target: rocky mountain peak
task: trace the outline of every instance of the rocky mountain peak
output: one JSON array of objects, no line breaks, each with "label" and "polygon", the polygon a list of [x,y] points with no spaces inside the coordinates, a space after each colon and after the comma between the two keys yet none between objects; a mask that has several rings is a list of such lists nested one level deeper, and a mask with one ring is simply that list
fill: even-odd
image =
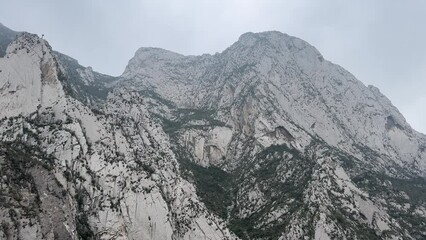
[{"label": "rocky mountain peak", "polygon": [[[222,81],[234,81],[229,77],[244,69],[252,70],[258,74],[265,75],[277,68],[293,68],[293,71],[300,71],[306,74],[312,74],[319,71],[324,62],[322,55],[312,46],[300,39],[277,31],[268,31],[270,32],[252,33],[244,33],[236,42],[221,53],[213,55],[206,54],[199,56],[186,56],[166,50],[157,48],[140,48],[129,62],[122,76],[122,79],[130,80],[132,84],[155,87],[159,84],[159,88],[177,85],[193,83],[195,85],[203,84],[203,80],[207,80],[203,76],[211,74],[216,70],[222,69],[222,73],[212,78]],[[244,81],[245,83],[252,84],[242,78],[234,79],[239,82]],[[163,80],[167,78],[170,84],[164,85]],[[191,86],[186,86],[183,88],[191,88]]]},{"label": "rocky mountain peak", "polygon": [[19,54],[26,53],[32,55],[37,55],[41,58],[48,52],[52,52],[52,49],[48,42],[37,35],[26,32],[22,32],[24,33],[19,34],[17,38],[7,47],[6,53],[7,55],[14,54]]},{"label": "rocky mountain peak", "polygon": [[2,89],[0,101],[0,106],[4,115],[10,117],[30,114],[40,109],[51,108],[59,104],[64,94],[58,79],[58,73],[57,62],[54,56],[51,48],[48,42],[34,34],[24,32],[17,37],[7,48],[6,55],[4,58],[0,58],[0,85]]},{"label": "rocky mountain peak", "polygon": [[141,47],[136,51],[135,56],[136,57],[141,60],[146,60],[152,58],[156,58],[165,60],[169,60],[178,58],[183,57],[183,55],[167,50],[161,48],[147,47]]},{"label": "rocky mountain peak", "polygon": [[[245,33],[235,43],[220,54],[205,57],[197,56],[184,56],[164,50],[147,48],[140,49],[129,65],[122,77],[132,88],[153,90],[161,97],[181,108],[199,108],[218,109],[219,114],[224,114],[222,121],[249,136],[268,133],[271,129],[281,126],[281,121],[290,121],[294,123],[294,132],[290,133],[305,139],[306,132],[322,139],[332,146],[343,148],[351,152],[360,150],[353,146],[359,143],[365,144],[376,151],[393,157],[397,156],[400,165],[407,159],[413,161],[420,154],[419,141],[414,139],[417,135],[390,101],[377,90],[365,86],[351,74],[341,67],[323,59],[317,49],[301,39],[278,32],[272,31],[257,33]],[[258,118],[265,118],[275,123],[265,126]],[[275,109],[275,115],[267,114],[264,109]],[[231,109],[233,115],[227,115],[220,109]],[[417,164],[417,169],[425,169],[424,164]],[[406,140],[404,145],[399,144],[401,138]],[[246,115],[241,115],[241,109],[246,109]],[[306,146],[310,141],[304,141],[300,146]],[[400,126],[392,129],[388,126]]]},{"label": "rocky mountain peak", "polygon": [[[257,44],[264,44],[265,46],[268,44],[278,47],[281,44],[287,45],[292,44],[293,39],[297,39],[297,38],[290,36],[287,34],[277,31],[266,31],[264,32],[257,32],[259,33],[248,32],[241,35],[238,40],[237,43],[251,47],[255,46]],[[298,40],[303,41],[299,39],[298,39]]]},{"label": "rocky mountain peak", "polygon": [[229,48],[225,51],[229,51],[246,52],[241,50],[245,48],[251,52],[256,52],[259,54],[266,54],[271,57],[276,56],[283,57],[280,55],[300,55],[300,53],[304,53],[306,58],[318,58],[323,59],[322,55],[321,55],[317,49],[305,41],[303,40],[278,31],[268,31],[264,32],[254,33],[251,32],[245,33],[241,35],[236,43],[235,43]]},{"label": "rocky mountain peak", "polygon": [[184,62],[197,62],[214,63],[221,62],[224,64],[231,64],[227,66],[233,68],[241,65],[254,64],[258,64],[264,61],[268,61],[273,60],[285,64],[289,61],[297,61],[302,67],[309,68],[313,68],[318,64],[324,60],[324,58],[317,49],[301,39],[276,31],[269,31],[265,32],[255,33],[249,32],[241,35],[235,43],[221,53],[213,55],[205,54],[201,56],[187,56],[159,48],[150,48],[145,47],[138,49],[134,56],[129,62],[123,75],[128,76],[136,72],[143,71],[144,68],[150,68],[155,66],[172,65]]},{"label": "rocky mountain peak", "polygon": [[159,67],[168,62],[173,62],[185,58],[183,55],[174,52],[159,48],[146,47],[142,47],[137,50],[133,58],[129,62],[123,74],[124,75],[131,75],[135,73],[140,72],[145,67],[149,68],[152,67],[157,66]]},{"label": "rocky mountain peak", "polygon": [[0,200],[1,239],[166,239],[275,239],[426,239],[426,137],[414,132],[391,102],[376,88],[365,86],[346,70],[324,59],[316,49],[304,41],[279,32],[245,33],[231,46],[221,53],[213,55],[187,56],[156,48],[140,48],[130,61],[123,75],[115,78],[98,73],[65,55],[52,51],[48,43],[36,35],[25,33],[9,44],[7,56],[0,59],[0,155],[1,189]]}]

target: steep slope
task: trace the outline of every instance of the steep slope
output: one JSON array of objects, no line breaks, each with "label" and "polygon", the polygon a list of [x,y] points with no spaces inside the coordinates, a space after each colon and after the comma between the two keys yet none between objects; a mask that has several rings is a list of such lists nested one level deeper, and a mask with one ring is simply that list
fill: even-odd
[{"label": "steep slope", "polygon": [[8,28],[1,23],[0,24],[0,57],[4,57],[6,53],[7,46],[12,42],[19,33],[12,30]]},{"label": "steep slope", "polygon": [[130,91],[113,89],[103,103],[102,109],[93,112],[89,103],[84,104],[65,90],[64,86],[75,86],[81,79],[68,79],[71,75],[61,72],[68,67],[59,64],[54,53],[46,41],[25,32],[9,45],[5,58],[0,58],[0,106],[1,110],[0,135],[1,140],[0,165],[2,174],[0,216],[2,227],[0,235],[2,239],[188,239],[225,239],[233,237],[221,221],[207,210],[196,195],[193,185],[181,177],[174,154],[168,148],[168,139],[156,123],[152,121],[143,101],[138,95]]},{"label": "steep slope", "polygon": [[90,67],[84,67],[79,64],[78,61],[64,54],[58,52],[54,52],[55,58],[57,59],[62,75],[59,76],[62,80],[66,93],[81,102],[96,109],[100,109],[105,102],[109,89],[106,87],[118,78],[96,72]]},{"label": "steep slope", "polygon": [[130,61],[118,85],[138,90],[144,97],[158,99],[168,111],[160,112],[154,106],[150,108],[163,122],[163,127],[173,140],[174,150],[184,170],[197,185],[197,192],[211,210],[228,219],[229,226],[242,238],[249,239],[273,238],[294,239],[306,237],[371,239],[376,238],[425,238],[425,194],[419,193],[425,189],[426,137],[411,128],[396,108],[373,86],[366,87],[341,67],[326,61],[316,49],[302,40],[278,32],[244,33],[237,42],[220,54],[196,56],[186,56],[159,49],[141,48]]},{"label": "steep slope", "polygon": [[78,64],[76,60],[52,50],[46,41],[25,32],[8,46],[5,57],[0,59],[0,167],[2,174],[0,181],[0,237],[6,239],[305,239],[422,239],[426,237],[426,137],[412,129],[392,103],[373,86],[367,87],[342,68],[325,60],[317,50],[302,40],[278,32],[244,33],[238,41],[221,53],[213,55],[187,56],[156,48],[141,48],[130,61],[122,76],[115,78],[95,72]]},{"label": "steep slope", "polygon": [[[259,34],[248,33],[241,36],[240,40],[221,54],[213,56],[187,57],[157,49],[140,49],[130,62],[123,76],[132,86],[141,85],[141,89],[152,89],[161,97],[174,103],[179,108],[199,108],[216,110],[225,123],[241,130],[244,135],[256,135],[263,134],[262,128],[273,129],[274,126],[261,126],[265,120],[279,126],[279,121],[292,121],[305,132],[319,137],[331,145],[352,152],[356,151],[352,145],[361,143],[376,151],[389,157],[400,165],[410,164],[421,173],[425,173],[425,154],[422,150],[425,143],[425,136],[414,131],[395,107],[374,87],[366,87],[349,73],[340,67],[324,60],[317,50],[302,40],[276,32],[268,32]],[[238,116],[246,107],[250,107],[251,116]],[[236,126],[244,121],[251,126]]]}]

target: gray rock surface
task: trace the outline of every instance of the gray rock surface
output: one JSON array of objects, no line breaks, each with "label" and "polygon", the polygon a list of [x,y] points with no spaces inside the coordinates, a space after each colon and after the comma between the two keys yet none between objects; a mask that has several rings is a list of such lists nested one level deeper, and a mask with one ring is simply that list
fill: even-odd
[{"label": "gray rock surface", "polygon": [[343,68],[328,61],[312,46],[302,40],[278,32],[244,33],[238,41],[221,53],[213,55],[187,56],[156,48],[140,48],[129,62],[123,75],[115,78],[95,72],[67,56],[53,51],[46,41],[26,32],[9,44],[5,56],[0,59],[0,167],[1,171],[0,232],[1,239],[422,239],[426,237],[426,137],[412,129],[401,114],[377,88],[364,85]]}]

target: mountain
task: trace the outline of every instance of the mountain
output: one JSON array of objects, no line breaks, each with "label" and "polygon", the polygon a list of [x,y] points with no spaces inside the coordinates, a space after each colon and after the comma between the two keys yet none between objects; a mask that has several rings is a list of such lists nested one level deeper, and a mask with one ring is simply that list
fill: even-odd
[{"label": "mountain", "polygon": [[328,61],[312,46],[300,39],[278,32],[245,33],[231,47],[216,55],[186,56],[158,48],[140,48],[129,62],[123,74],[118,77],[104,75],[82,66],[74,59],[52,50],[47,41],[29,33],[23,33],[8,45],[5,57],[0,58],[0,173],[0,206],[1,236],[5,239],[422,239],[426,237],[426,136],[412,129],[401,114],[377,88],[364,85],[343,68]]},{"label": "mountain", "polygon": [[6,53],[6,49],[8,45],[12,42],[19,33],[20,32],[16,32],[8,28],[1,23],[0,24],[0,57],[4,57]]}]

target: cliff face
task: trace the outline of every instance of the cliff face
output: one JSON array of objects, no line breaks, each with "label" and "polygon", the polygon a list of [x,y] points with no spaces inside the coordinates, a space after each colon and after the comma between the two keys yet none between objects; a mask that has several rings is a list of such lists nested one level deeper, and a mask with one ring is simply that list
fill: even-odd
[{"label": "cliff face", "polygon": [[[192,162],[182,166],[193,173],[199,171],[197,165],[219,167],[232,177],[232,183],[219,182],[221,200],[212,203],[211,194],[200,189],[205,189],[203,172],[195,175],[198,190],[210,208],[218,211],[228,218],[229,227],[242,238],[260,238],[272,235],[276,238],[293,239],[305,236],[339,238],[354,236],[363,237],[392,238],[392,236],[418,237],[424,235],[424,230],[416,230],[417,220],[423,218],[424,196],[409,195],[424,188],[425,162],[425,136],[413,130],[399,112],[379,90],[372,86],[367,87],[342,68],[325,60],[317,50],[302,40],[278,32],[244,33],[237,42],[220,54],[187,57],[160,49],[144,48],[138,50],[117,85],[135,89],[152,98],[162,99],[168,111],[156,113],[163,118],[164,129],[173,140],[174,151],[182,162]],[[407,220],[402,215],[414,210],[413,220]],[[227,201],[227,208],[220,204]],[[413,202],[413,198],[422,200]]]},{"label": "cliff face", "polygon": [[5,58],[0,59],[1,99],[1,147],[2,171],[6,173],[2,180],[2,196],[1,217],[3,229],[2,236],[8,239],[63,239],[94,238],[142,239],[201,238],[223,239],[231,235],[218,218],[208,211],[198,198],[193,185],[181,177],[174,154],[170,151],[167,137],[150,117],[143,100],[137,93],[114,88],[104,100],[102,109],[96,104],[85,104],[65,93],[63,86],[68,86],[73,96],[84,96],[81,86],[90,81],[84,71],[80,76],[82,81],[68,80],[66,74],[74,70],[57,60],[46,41],[30,34],[24,34],[9,46]]},{"label": "cliff face", "polygon": [[340,67],[325,60],[317,50],[302,40],[277,32],[267,32],[258,34],[249,33],[242,35],[236,43],[222,53],[213,56],[187,57],[157,49],[140,49],[132,60],[123,75],[125,84],[133,87],[141,85],[140,89],[150,89],[175,104],[177,108],[195,108],[215,110],[225,123],[246,136],[253,135],[257,137],[283,124],[299,127],[300,131],[293,132],[295,138],[302,138],[299,144],[305,145],[310,143],[303,134],[306,133],[319,137],[330,145],[352,153],[360,152],[354,145],[364,145],[390,158],[399,165],[412,164],[419,174],[424,173],[425,167],[424,161],[416,161],[425,158],[421,147],[425,140],[424,136],[412,130],[398,110],[374,86],[366,87],[349,73]]},{"label": "cliff face", "polygon": [[8,45],[5,57],[0,59],[0,167],[2,171],[0,217],[2,224],[1,238],[10,239],[235,239],[421,239],[426,236],[426,181],[426,137],[411,128],[396,108],[374,86],[367,87],[342,68],[325,60],[317,50],[302,40],[278,32],[244,33],[237,42],[218,55],[186,56],[160,49],[141,47],[130,61],[123,75],[116,78],[104,75],[79,65],[77,61],[52,50],[46,41],[26,32]]}]

